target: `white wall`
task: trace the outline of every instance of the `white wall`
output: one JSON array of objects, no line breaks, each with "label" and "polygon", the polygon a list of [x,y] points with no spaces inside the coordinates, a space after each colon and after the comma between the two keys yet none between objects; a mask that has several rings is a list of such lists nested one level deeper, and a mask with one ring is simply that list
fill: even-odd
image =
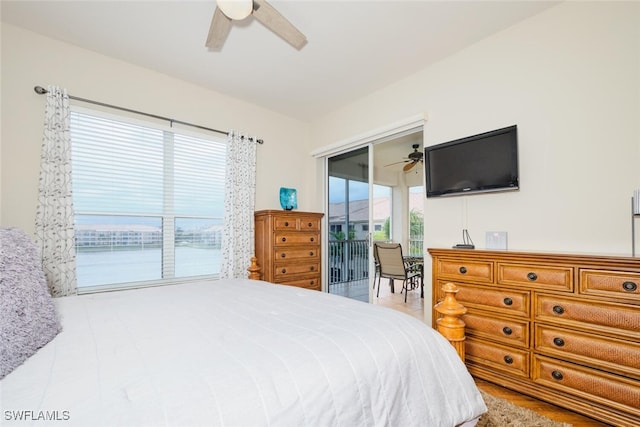
[{"label": "white wall", "polygon": [[[44,97],[33,92],[33,86],[53,84],[68,88],[70,94],[223,130],[236,129],[248,132],[265,140],[265,144],[258,148],[256,209],[279,209],[279,186],[298,188],[298,201],[300,210],[317,210],[322,206],[315,196],[314,160],[308,155],[309,125],[273,112],[159,73],[107,57],[6,24],[2,24],[1,128],[0,151],[0,223],[4,226],[17,226],[33,234],[37,196],[40,147],[43,130]],[[284,162],[291,157],[295,162]]]},{"label": "white wall", "polygon": [[313,123],[313,145],[315,149],[424,112],[428,113],[429,119],[425,126],[425,144],[430,145],[514,124],[518,124],[521,190],[517,192],[425,199],[425,247],[447,247],[459,242],[462,228],[467,228],[478,247],[484,247],[485,231],[497,230],[508,231],[510,249],[601,252],[631,254],[630,198],[634,188],[640,188],[640,3],[568,2],[559,5],[480,42],[437,64],[347,106]]}]

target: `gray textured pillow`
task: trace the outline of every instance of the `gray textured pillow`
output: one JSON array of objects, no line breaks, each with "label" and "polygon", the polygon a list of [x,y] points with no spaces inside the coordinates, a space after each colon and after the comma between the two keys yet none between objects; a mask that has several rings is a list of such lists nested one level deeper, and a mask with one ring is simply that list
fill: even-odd
[{"label": "gray textured pillow", "polygon": [[0,228],[0,379],[3,378],[56,336],[61,329],[41,265],[38,249],[32,240],[19,228]]}]

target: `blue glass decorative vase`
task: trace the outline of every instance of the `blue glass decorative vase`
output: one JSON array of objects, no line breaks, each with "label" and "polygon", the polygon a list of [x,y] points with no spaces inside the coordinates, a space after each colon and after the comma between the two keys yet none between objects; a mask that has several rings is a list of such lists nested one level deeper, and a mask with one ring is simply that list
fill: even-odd
[{"label": "blue glass decorative vase", "polygon": [[288,210],[297,209],[297,190],[292,188],[288,188],[280,187],[280,205],[284,210]]}]

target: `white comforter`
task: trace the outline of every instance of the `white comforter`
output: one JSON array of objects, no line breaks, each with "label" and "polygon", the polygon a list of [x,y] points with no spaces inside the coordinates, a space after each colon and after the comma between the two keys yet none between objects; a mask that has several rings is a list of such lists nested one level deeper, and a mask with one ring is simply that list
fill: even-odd
[{"label": "white comforter", "polygon": [[449,343],[431,328],[400,312],[314,291],[245,280],[207,282],[61,298],[55,300],[64,331],[0,383],[2,426],[202,426],[454,426],[477,417],[487,409],[473,381]]}]

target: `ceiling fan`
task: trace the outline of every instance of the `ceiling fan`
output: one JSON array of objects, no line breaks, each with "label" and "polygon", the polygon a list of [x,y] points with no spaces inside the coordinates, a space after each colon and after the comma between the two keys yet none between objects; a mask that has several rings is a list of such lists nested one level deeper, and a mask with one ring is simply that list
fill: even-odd
[{"label": "ceiling fan", "polygon": [[419,149],[419,144],[413,144],[412,147],[414,151],[408,154],[407,158],[401,161],[389,164],[384,166],[390,166],[402,163],[408,163],[403,167],[403,171],[406,172],[410,171],[417,163],[423,163],[423,153],[417,149]]},{"label": "ceiling fan", "polygon": [[206,43],[205,44],[209,49],[218,51],[221,50],[228,35],[231,29],[232,21],[240,21],[252,15],[259,21],[269,29],[278,35],[299,51],[307,42],[306,36],[294,26],[272,6],[266,0],[217,0],[217,6],[213,15]]}]

